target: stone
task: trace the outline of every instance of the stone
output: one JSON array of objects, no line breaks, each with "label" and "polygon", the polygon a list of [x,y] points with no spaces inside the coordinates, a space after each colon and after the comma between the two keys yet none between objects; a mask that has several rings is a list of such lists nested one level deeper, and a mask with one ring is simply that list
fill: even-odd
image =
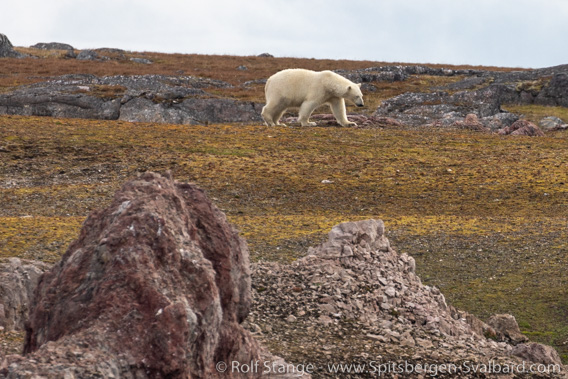
[{"label": "stone", "polygon": [[326,326],[330,325],[333,321],[330,317],[325,315],[321,315],[318,320],[320,324],[324,324],[322,325]]},{"label": "stone", "polygon": [[487,324],[493,328],[496,332],[501,334],[504,336],[504,340],[514,345],[528,341],[528,337],[522,334],[519,327],[517,322],[514,316],[509,314],[496,314],[491,316],[487,322]]},{"label": "stone", "polygon": [[154,63],[150,60],[145,58],[130,58],[130,62],[131,61],[135,63],[144,64],[152,64]]},{"label": "stone", "polygon": [[14,50],[14,49],[12,44],[6,35],[0,33],[0,58],[21,58],[25,57],[25,55]]},{"label": "stone", "polygon": [[24,260],[15,258],[0,259],[0,327],[7,331],[23,331],[25,322],[27,320],[33,297],[33,292],[37,284],[42,273],[49,269],[50,265],[37,261]]},{"label": "stone", "polygon": [[416,342],[412,336],[409,332],[405,332],[405,333],[401,335],[400,340],[400,345],[403,347],[414,347],[416,344]]},{"label": "stone", "polygon": [[229,99],[197,98],[189,98],[180,100],[177,104],[163,103],[157,103],[153,101],[142,97],[138,97],[123,104],[120,108],[120,120],[134,122],[152,122],[197,125],[206,125],[210,123],[261,121],[260,112],[261,106],[252,102],[246,102]]},{"label": "stone", "polygon": [[92,50],[82,50],[77,54],[76,59],[79,60],[89,60],[93,61],[96,60],[100,60],[102,59],[98,53]]},{"label": "stone", "polygon": [[543,105],[561,106],[566,107],[568,106],[568,72],[565,71],[566,65],[556,67],[552,74],[552,78],[550,80],[542,89],[535,98],[535,103]]},{"label": "stone", "polygon": [[511,125],[515,122],[520,119],[520,115],[513,113],[502,112],[491,116],[486,117],[481,119],[482,123],[485,127],[489,128],[490,131],[495,132],[507,126]]},{"label": "stone", "polygon": [[426,349],[430,349],[434,347],[434,346],[430,340],[426,339],[417,338],[416,341],[416,343],[417,345]]},{"label": "stone", "polygon": [[396,290],[392,287],[387,287],[385,290],[385,294],[390,297],[395,297],[396,295]]},{"label": "stone", "polygon": [[[129,121],[134,122],[154,122],[180,124],[203,124],[229,122],[259,122],[261,105],[253,102],[213,98],[202,89],[209,88],[226,88],[232,86],[228,83],[205,78],[162,76],[158,75],[98,77],[91,75],[67,75],[45,82],[19,87],[12,91],[0,94],[0,114],[62,117]],[[106,89],[104,96],[97,95],[96,89],[102,87]]]},{"label": "stone", "polygon": [[292,323],[297,321],[297,318],[293,315],[289,315],[286,319],[287,322]]},{"label": "stone", "polygon": [[[34,116],[45,116],[111,120],[118,119],[120,112],[121,102],[120,98],[103,98],[81,91],[81,85],[67,86],[62,86],[55,84],[51,86],[32,85],[18,88],[12,92],[0,94],[0,114]],[[74,93],[68,92],[72,88],[78,92]]]},{"label": "stone", "polygon": [[562,365],[562,361],[557,351],[553,348],[549,346],[538,343],[531,342],[533,343],[525,343],[519,344],[514,347],[511,352],[512,355],[522,358],[524,360],[528,361],[547,365],[551,364],[556,365]]},{"label": "stone", "polygon": [[[544,69],[507,72],[498,72],[475,70],[461,70],[460,74],[465,76],[463,80],[443,86],[431,88],[436,91],[425,93],[407,93],[385,100],[377,109],[373,116],[391,117],[409,126],[430,125],[437,127],[455,126],[460,127],[467,127],[465,118],[469,114],[475,114],[484,128],[494,130],[512,125],[508,115],[503,121],[500,116],[507,113],[501,108],[501,104],[535,104],[561,106],[568,106],[568,64]],[[417,74],[438,75],[445,75],[428,68],[418,70]],[[397,69],[407,74],[411,74],[410,66],[401,67]],[[478,124],[474,123],[473,128],[481,128]],[[453,75],[448,71],[446,75]]]},{"label": "stone", "polygon": [[251,304],[251,283],[248,248],[222,212],[209,201],[203,190],[191,184],[175,182],[169,175],[147,173],[123,185],[107,208],[93,212],[84,223],[77,240],[71,244],[61,260],[40,277],[26,329],[25,356],[7,356],[0,367],[0,375],[46,377],[64,377],[63,372],[72,372],[75,377],[193,377],[226,378],[241,377],[240,373],[222,372],[216,362],[251,362],[267,355],[242,324],[249,312]]},{"label": "stone", "polygon": [[65,43],[53,42],[49,42],[51,43],[38,43],[32,46],[29,46],[32,48],[44,50],[74,50],[73,46],[70,45]]},{"label": "stone", "polygon": [[566,123],[561,119],[557,117],[553,116],[548,116],[541,119],[538,124],[540,128],[546,131],[556,130],[561,129],[565,129],[566,127]]},{"label": "stone", "polygon": [[508,127],[499,130],[497,134],[504,135],[514,135],[535,136],[544,136],[544,134],[540,128],[531,122],[526,120],[518,120]]}]

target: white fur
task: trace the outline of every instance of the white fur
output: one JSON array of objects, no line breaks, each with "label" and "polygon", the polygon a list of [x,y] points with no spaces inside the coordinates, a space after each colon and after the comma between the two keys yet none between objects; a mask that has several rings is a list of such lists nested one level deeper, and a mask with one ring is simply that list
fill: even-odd
[{"label": "white fur", "polygon": [[345,98],[358,106],[364,106],[360,85],[330,71],[317,72],[303,69],[286,69],[271,76],[267,81],[265,88],[266,103],[262,111],[262,116],[267,126],[282,125],[279,121],[286,110],[290,108],[299,108],[299,116],[298,120],[302,126],[316,126],[314,122],[309,122],[309,118],[315,109],[324,104],[328,104],[340,125],[345,126],[357,126],[352,122],[347,120],[345,105]]}]

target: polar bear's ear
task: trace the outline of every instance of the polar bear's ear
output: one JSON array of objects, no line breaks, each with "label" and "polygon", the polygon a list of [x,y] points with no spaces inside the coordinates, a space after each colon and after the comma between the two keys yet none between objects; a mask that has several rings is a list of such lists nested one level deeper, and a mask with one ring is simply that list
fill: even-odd
[{"label": "polar bear's ear", "polygon": [[363,83],[357,83],[358,87],[361,88],[361,84]]}]

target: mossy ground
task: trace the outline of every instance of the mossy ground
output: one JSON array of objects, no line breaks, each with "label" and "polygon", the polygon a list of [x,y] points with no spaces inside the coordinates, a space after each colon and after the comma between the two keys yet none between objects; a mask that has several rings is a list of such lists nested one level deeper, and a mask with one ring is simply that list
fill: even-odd
[{"label": "mossy ground", "polygon": [[416,257],[418,273],[426,284],[440,286],[450,303],[484,318],[493,313],[512,312],[531,339],[555,345],[566,358],[568,337],[567,316],[568,218],[568,133],[556,132],[541,138],[500,136],[464,130],[417,129],[407,130],[395,128],[367,129],[331,127],[268,127],[257,125],[226,125],[190,126],[8,116],[0,116],[0,256],[16,256],[54,262],[76,236],[83,220],[93,210],[108,204],[114,192],[125,181],[146,170],[171,171],[177,180],[194,182],[202,187],[248,240],[253,260],[291,261],[305,253],[308,247],[321,241],[332,226],[343,221],[371,218],[383,218],[393,247]]}]

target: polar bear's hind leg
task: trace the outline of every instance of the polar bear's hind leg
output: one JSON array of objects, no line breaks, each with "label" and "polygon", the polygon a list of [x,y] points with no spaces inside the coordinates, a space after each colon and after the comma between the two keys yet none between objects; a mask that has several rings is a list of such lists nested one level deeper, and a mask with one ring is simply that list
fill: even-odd
[{"label": "polar bear's hind leg", "polygon": [[273,125],[285,126],[285,124],[280,123],[280,119],[288,107],[282,102],[275,104],[272,102],[268,102],[262,109],[261,115],[265,122],[267,126],[275,126]]}]

